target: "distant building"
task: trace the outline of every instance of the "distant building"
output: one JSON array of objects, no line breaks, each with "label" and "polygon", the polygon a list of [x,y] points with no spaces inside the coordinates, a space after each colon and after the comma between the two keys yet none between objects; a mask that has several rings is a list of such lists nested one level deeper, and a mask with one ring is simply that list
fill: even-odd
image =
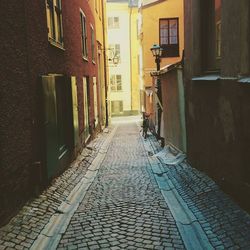
[{"label": "distant building", "polygon": [[[5,1],[1,6],[1,28],[4,35],[0,39],[1,61],[5,63],[1,66],[0,79],[1,84],[0,113],[0,158],[1,162],[0,185],[0,220],[3,224],[27,199],[40,190],[54,177],[62,172],[100,128],[105,118],[100,106],[102,102],[100,93],[102,92],[105,70],[102,55],[105,43],[101,37],[103,27],[98,23],[98,45],[96,39],[95,15],[91,9],[97,9],[101,19],[106,16],[102,11],[102,1],[65,1],[57,0],[35,1],[14,1]],[[103,72],[98,74],[101,67]]]},{"label": "distant building", "polygon": [[249,199],[250,195],[250,166],[249,162],[250,148],[250,134],[249,130],[250,124],[250,35],[249,25],[250,15],[250,1],[192,0],[185,0],[185,60],[184,64],[185,74],[186,117],[187,131],[187,151],[189,160],[193,166],[207,172],[229,191],[234,194],[236,199],[241,199],[246,206],[250,209]]},{"label": "distant building", "polygon": [[[141,97],[141,110],[152,114],[151,119],[152,117],[156,126],[158,124],[157,109],[162,107],[162,103],[159,105],[155,105],[160,102],[157,97],[155,89],[157,77],[152,79],[150,73],[156,69],[155,59],[152,54],[150,48],[155,44],[160,45],[163,50],[160,67],[163,68],[177,62],[181,61],[184,45],[184,27],[183,4],[183,0],[141,0],[139,3],[139,19],[138,24],[140,43],[140,54],[139,58]],[[161,127],[163,128],[163,123]]]},{"label": "distant building", "polygon": [[139,92],[138,55],[138,45],[136,23],[138,11],[137,5],[137,1],[130,1],[126,0],[122,1],[116,0],[107,0],[107,11],[108,31],[108,35],[109,75],[110,105],[110,109],[111,115],[125,115],[138,114],[139,110],[140,97]]}]

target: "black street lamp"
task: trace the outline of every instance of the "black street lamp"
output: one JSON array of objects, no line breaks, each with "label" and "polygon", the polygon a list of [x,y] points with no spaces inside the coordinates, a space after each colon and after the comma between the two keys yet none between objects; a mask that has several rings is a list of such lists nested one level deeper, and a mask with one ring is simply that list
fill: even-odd
[{"label": "black street lamp", "polygon": [[[155,62],[157,67],[156,68],[158,72],[160,69],[160,67],[161,57],[163,49],[158,45],[154,44],[150,49],[152,53],[155,58]],[[161,120],[162,110],[159,104],[158,105],[158,126],[157,135],[158,139],[161,139],[160,133],[161,125]],[[160,103],[162,103],[162,95],[161,86],[161,82],[159,77],[157,77],[157,95]]]}]

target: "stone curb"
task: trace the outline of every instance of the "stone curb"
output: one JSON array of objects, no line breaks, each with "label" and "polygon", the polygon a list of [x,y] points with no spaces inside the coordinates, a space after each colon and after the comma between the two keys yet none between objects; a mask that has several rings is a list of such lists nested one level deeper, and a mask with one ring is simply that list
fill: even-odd
[{"label": "stone curb", "polygon": [[35,241],[30,249],[33,250],[45,250],[49,249],[51,250],[56,249],[58,245],[63,234],[66,230],[74,213],[77,209],[89,188],[94,180],[103,161],[106,155],[110,142],[114,135],[116,131],[117,127],[115,127],[110,134],[101,147],[100,151],[103,152],[98,154],[91,164],[86,174],[83,178],[75,187],[71,192],[67,198],[67,202],[63,202],[58,209],[60,213],[53,216]]},{"label": "stone curb", "polygon": [[[175,187],[165,173],[167,171],[163,169],[161,161],[157,157],[149,156],[149,160],[153,174],[158,185],[165,200],[176,222],[176,224],[180,233],[186,249],[191,250],[208,249],[206,250],[214,249],[212,245],[211,245],[207,236],[198,222],[195,216],[182,198],[177,191]],[[147,139],[144,143],[145,149],[149,152],[154,149],[151,146],[150,142]]]},{"label": "stone curb", "polygon": [[8,224],[0,228],[0,249],[9,249],[9,247],[19,249],[30,249],[32,245],[49,222],[51,218],[57,218],[60,214],[64,213],[67,208],[69,195],[78,183],[85,177],[89,167],[93,167],[96,161],[95,158],[100,155],[105,155],[106,150],[104,145],[109,143],[108,137],[112,132],[113,126],[109,129],[101,133],[84,148],[81,153],[62,174],[54,179],[50,185],[39,196],[32,199],[25,204],[19,211],[16,216],[13,217]]}]

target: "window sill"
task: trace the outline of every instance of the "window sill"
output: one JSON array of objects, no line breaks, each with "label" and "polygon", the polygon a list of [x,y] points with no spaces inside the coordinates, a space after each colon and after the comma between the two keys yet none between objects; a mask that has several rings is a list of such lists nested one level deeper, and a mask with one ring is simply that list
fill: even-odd
[{"label": "window sill", "polygon": [[63,43],[60,43],[55,40],[51,38],[48,39],[50,45],[52,45],[52,46],[62,50],[65,51],[65,47],[64,49]]},{"label": "window sill", "polygon": [[83,61],[88,62],[88,58],[84,56],[82,56],[83,60]]},{"label": "window sill", "polygon": [[193,76],[192,81],[216,81],[220,79],[220,75],[218,74],[205,74],[207,75],[203,75],[198,77],[194,77]]},{"label": "window sill", "polygon": [[220,75],[219,72],[217,73],[209,74],[205,74],[201,76],[195,77],[192,78],[192,81],[214,81],[225,80],[232,81],[245,82],[249,82],[250,84],[250,77],[241,78],[241,80],[239,77],[223,76]]},{"label": "window sill", "polygon": [[250,84],[250,76],[247,77],[246,75],[245,77],[238,79],[238,81],[236,82],[243,84]]},{"label": "window sill", "polygon": [[111,63],[109,63],[109,67],[117,67],[117,66],[121,64],[119,63],[115,64]]}]

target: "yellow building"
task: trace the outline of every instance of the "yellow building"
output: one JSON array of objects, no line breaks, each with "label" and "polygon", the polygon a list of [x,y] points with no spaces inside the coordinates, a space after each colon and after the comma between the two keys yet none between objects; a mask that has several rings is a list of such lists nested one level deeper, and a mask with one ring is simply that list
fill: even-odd
[{"label": "yellow building", "polygon": [[[97,58],[98,72],[97,79],[94,79],[94,90],[95,116],[96,123],[97,125],[99,120],[102,128],[108,124],[109,117],[108,108],[108,83],[107,81],[108,77],[106,49],[107,49],[107,33],[106,10],[106,0],[91,0],[90,3],[91,9],[95,19],[95,30],[96,38]],[[99,96],[99,99],[96,97]]]},{"label": "yellow building", "polygon": [[139,43],[137,33],[137,25],[136,27],[138,12],[138,0],[107,0],[107,10],[109,54],[109,81],[110,99],[111,107],[110,111],[112,115],[127,115],[138,114],[140,105],[139,85],[138,56]]},{"label": "yellow building", "polygon": [[141,0],[139,3],[139,22],[140,50],[140,81],[141,91],[146,93],[142,98],[142,103],[141,110],[143,111],[152,112],[153,99],[151,87],[152,87],[152,78],[149,73],[156,70],[155,60],[151,53],[150,48],[155,44],[159,45],[164,49],[160,64],[161,68],[168,65],[175,63],[181,60],[184,47],[184,25],[183,4],[183,0]]}]

